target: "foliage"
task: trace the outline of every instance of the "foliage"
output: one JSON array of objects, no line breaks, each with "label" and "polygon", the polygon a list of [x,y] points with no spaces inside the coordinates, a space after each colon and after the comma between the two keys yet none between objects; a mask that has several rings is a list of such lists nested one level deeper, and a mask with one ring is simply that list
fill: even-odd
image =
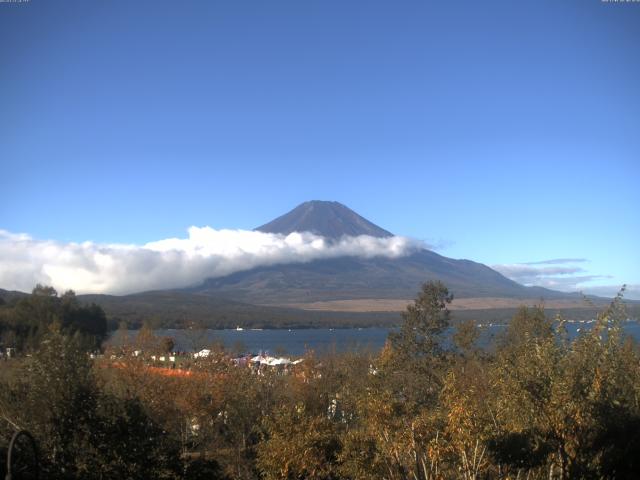
[{"label": "foliage", "polygon": [[76,327],[78,319],[65,323],[64,305],[77,310],[72,296],[64,298],[43,287],[23,304],[9,302],[1,311],[28,312],[40,320],[31,336],[22,337],[31,355],[2,361],[0,372],[0,454],[13,430],[23,427],[34,433],[43,453],[47,478],[158,478],[363,480],[368,479],[406,480],[499,478],[504,479],[634,478],[640,467],[640,353],[636,342],[622,334],[622,323],[627,317],[620,295],[597,318],[592,327],[570,341],[562,318],[550,319],[542,306],[519,308],[503,335],[489,348],[479,349],[477,322],[457,322],[452,345],[445,335],[450,315],[447,309],[451,296],[444,284],[427,283],[405,313],[403,326],[380,352],[329,353],[319,357],[312,352],[286,374],[273,369],[257,369],[233,363],[224,348],[214,348],[209,358],[185,361],[180,366],[185,375],[159,375],[149,356],[167,352],[170,341],[155,336],[149,325],[140,331],[133,347],[114,349],[100,359],[89,359],[86,332]]},{"label": "foliage", "polygon": [[325,415],[306,415],[304,403],[275,411],[273,415],[264,419],[266,438],[258,457],[258,465],[266,480],[305,478],[311,480],[328,480],[337,477],[337,457],[340,451],[340,443],[335,424]]},{"label": "foliage", "polygon": [[147,416],[139,400],[123,400],[105,393],[98,386],[89,357],[83,350],[83,344],[78,334],[71,336],[62,334],[60,330],[53,329],[43,336],[41,348],[15,366],[17,374],[0,387],[0,410],[4,429],[25,429],[33,433],[39,444],[46,478],[147,478],[150,474],[156,478],[171,477],[177,463],[177,452],[165,439],[161,428]]},{"label": "foliage", "polygon": [[37,285],[33,290],[32,294],[21,298],[0,308],[0,345],[16,348],[20,350],[36,348],[47,333],[50,326],[54,324],[68,334],[80,334],[85,348],[92,350],[99,348],[107,333],[107,321],[103,309],[95,304],[86,305],[80,303],[73,291],[67,291],[61,297],[52,287]]},{"label": "foliage", "polygon": [[450,313],[446,306],[454,299],[447,289],[440,281],[431,281],[422,285],[421,291],[413,304],[408,305],[402,316],[404,320],[399,332],[390,335],[390,339],[394,349],[406,359],[429,357],[434,357],[441,352],[440,336],[449,325]]}]

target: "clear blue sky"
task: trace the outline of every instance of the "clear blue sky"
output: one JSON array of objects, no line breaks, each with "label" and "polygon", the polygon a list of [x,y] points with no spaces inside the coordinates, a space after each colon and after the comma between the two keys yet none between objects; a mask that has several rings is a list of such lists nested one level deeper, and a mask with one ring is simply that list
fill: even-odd
[{"label": "clear blue sky", "polygon": [[640,284],[640,187],[640,3],[604,3],[599,0],[533,1],[213,1],[114,0],[109,2],[31,0],[26,3],[0,3],[0,228],[46,240],[140,243],[183,235],[189,225],[250,229],[310,199],[338,200],[390,231],[440,245],[442,254],[473,259],[492,265],[577,257],[581,276],[599,276],[584,285]]}]

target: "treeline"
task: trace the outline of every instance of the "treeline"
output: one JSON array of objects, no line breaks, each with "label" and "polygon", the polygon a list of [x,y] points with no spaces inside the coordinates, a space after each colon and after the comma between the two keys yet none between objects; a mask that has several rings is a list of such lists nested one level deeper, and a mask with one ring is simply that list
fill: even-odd
[{"label": "treeline", "polygon": [[7,301],[0,298],[0,349],[11,348],[20,351],[38,348],[43,338],[53,326],[68,335],[76,335],[81,338],[85,347],[92,350],[99,349],[107,334],[107,318],[102,308],[95,304],[84,304],[79,302],[74,292],[70,290],[59,296],[57,291],[53,287],[38,285],[33,290],[31,295],[21,295]]},{"label": "treeline", "polygon": [[372,313],[313,311],[282,307],[246,304],[222,298],[179,291],[156,291],[124,296],[96,295],[83,295],[79,297],[84,301],[93,302],[101,306],[109,316],[109,326],[113,330],[123,323],[134,329],[147,325],[155,329],[174,328],[183,329],[195,327],[200,328],[223,329],[235,328],[239,326],[246,328],[330,328],[385,326],[398,325],[398,314],[393,312],[370,312]]},{"label": "treeline", "polygon": [[135,348],[144,352],[136,357],[129,351],[109,351],[102,360],[90,360],[78,335],[70,335],[54,324],[31,355],[5,362],[0,371],[0,447],[15,429],[28,429],[38,438],[47,478],[304,479],[503,479],[636,478],[640,467],[640,352],[634,340],[625,337],[620,324],[626,316],[620,295],[599,317],[592,329],[569,341],[561,319],[549,319],[542,308],[521,308],[491,348],[478,348],[479,332],[474,321],[457,324],[453,348],[443,335],[449,324],[448,304],[452,298],[442,283],[425,283],[416,301],[405,310],[401,329],[390,337],[383,351],[314,356],[312,352],[288,374],[269,369],[257,373],[251,368],[235,365],[221,348],[192,367],[187,375],[163,375],[150,368],[144,356],[162,348],[162,341],[144,329]]},{"label": "treeline", "polygon": [[[223,298],[180,291],[155,291],[123,296],[99,295],[79,295],[80,300],[86,303],[94,303],[102,307],[107,314],[110,329],[115,331],[121,323],[126,323],[132,329],[140,328],[145,324],[155,329],[176,328],[199,328],[222,329],[235,328],[239,326],[246,328],[326,328],[395,327],[399,325],[399,312],[357,312],[317,311],[242,303]],[[455,310],[455,321],[472,319],[482,323],[496,322],[505,324],[518,310],[514,308],[496,308],[492,309]],[[602,306],[585,303],[583,307],[556,309],[564,316],[573,320],[593,319]],[[640,302],[628,305],[629,313],[632,318],[640,319]]]}]

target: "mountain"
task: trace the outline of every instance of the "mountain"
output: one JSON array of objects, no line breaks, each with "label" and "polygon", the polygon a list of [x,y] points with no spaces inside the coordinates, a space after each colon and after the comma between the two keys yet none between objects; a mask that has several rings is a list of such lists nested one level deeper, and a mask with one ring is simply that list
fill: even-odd
[{"label": "mountain", "polygon": [[262,226],[256,228],[255,230],[268,233],[277,233],[287,235],[293,232],[309,232],[332,239],[338,239],[343,236],[350,236],[367,235],[377,237],[387,237],[394,236],[389,232],[379,227],[339,202],[321,201],[316,200],[303,203],[287,213]]},{"label": "mountain", "polygon": [[[376,257],[370,258],[346,257],[260,267],[219,278],[208,279],[201,285],[188,289],[192,293],[218,296],[252,304],[305,306],[309,303],[367,299],[372,300],[389,299],[406,300],[414,298],[422,283],[429,280],[439,280],[445,283],[457,298],[555,299],[572,297],[568,294],[537,287],[526,287],[511,280],[487,266],[470,260],[450,259],[425,248],[410,255],[398,258]],[[288,213],[256,229],[265,232],[288,234],[295,231],[308,231],[333,239],[348,235],[370,235],[378,237],[392,236],[390,232],[374,224],[338,202],[310,201],[300,205]]]},{"label": "mountain", "polygon": [[[539,287],[526,287],[511,280],[487,266],[470,260],[448,258],[426,248],[399,258],[346,256],[300,263],[291,263],[259,267],[217,278],[209,278],[200,284],[184,289],[144,292],[125,296],[102,295],[78,295],[83,302],[94,302],[102,306],[108,314],[112,328],[122,319],[133,327],[146,321],[157,327],[177,327],[206,326],[212,328],[233,328],[238,325],[256,328],[318,326],[331,327],[393,325],[400,321],[399,314],[416,295],[422,283],[432,279],[444,282],[456,298],[451,307],[457,320],[468,318],[478,321],[503,321],[509,319],[520,304],[536,304],[543,298],[549,312],[561,312],[570,318],[593,318],[605,299],[591,297],[594,306],[587,308],[579,295],[558,292]],[[295,232],[311,232],[333,240],[346,236],[368,235],[381,238],[393,236],[390,232],[378,226],[338,202],[309,201],[255,230],[286,235]],[[0,290],[0,303],[11,304],[25,293]],[[640,302],[629,302],[634,304],[635,316],[640,315]]]},{"label": "mountain", "polygon": [[1,305],[5,302],[10,302],[28,295],[28,294],[23,292],[17,291],[13,291],[7,290],[0,288],[0,305]]},{"label": "mountain", "polygon": [[[121,319],[134,326],[149,320],[154,326],[173,327],[199,325],[215,328],[232,328],[238,325],[255,327],[348,326],[396,325],[400,320],[399,312],[415,297],[422,283],[431,280],[439,280],[446,284],[457,300],[452,305],[456,319],[471,318],[477,320],[502,321],[511,317],[519,304],[535,304],[543,299],[551,312],[560,310],[573,318],[593,318],[597,308],[586,309],[578,295],[558,292],[538,287],[524,287],[487,266],[470,260],[448,258],[426,248],[400,258],[347,256],[300,263],[291,263],[259,267],[218,278],[211,278],[191,288],[148,292],[122,296],[98,295],[80,295],[83,302],[94,302],[105,308],[113,327]],[[393,235],[338,202],[311,201],[300,205],[288,213],[255,230],[286,235],[296,231],[307,231],[333,239],[348,235],[369,235],[377,237],[387,237]],[[0,291],[0,297],[9,302],[16,298],[17,292]]]},{"label": "mountain", "polygon": [[492,298],[549,299],[566,298],[570,295],[538,287],[526,287],[511,280],[485,265],[468,260],[451,259],[428,250],[422,250],[407,256],[399,258],[376,257],[370,258],[346,257],[313,261],[308,263],[287,264],[256,268],[224,277],[208,279],[203,284],[188,290],[194,293],[221,296],[237,301],[266,305],[295,305],[336,300],[389,299],[413,299],[423,282],[430,280],[439,280],[445,283],[457,298]]}]

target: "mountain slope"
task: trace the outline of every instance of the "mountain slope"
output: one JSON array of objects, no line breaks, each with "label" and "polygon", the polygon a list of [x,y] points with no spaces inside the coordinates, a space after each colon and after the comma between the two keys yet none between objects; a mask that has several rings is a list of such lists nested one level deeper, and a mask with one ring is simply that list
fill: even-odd
[{"label": "mountain slope", "polygon": [[[485,265],[468,260],[458,260],[445,257],[429,250],[423,249],[405,257],[395,258],[380,257],[364,258],[354,256],[312,261],[308,263],[294,263],[261,267],[219,278],[208,279],[203,284],[187,290],[194,293],[221,296],[238,301],[268,305],[303,304],[313,302],[359,299],[412,299],[422,283],[429,280],[441,280],[459,298],[544,298],[549,299],[566,298],[572,295],[535,287],[526,287],[511,280]],[[286,234],[296,231],[309,231],[334,239],[346,235],[371,235],[383,238],[392,234],[336,202],[311,201],[300,205],[288,213],[258,228],[259,231]]]},{"label": "mountain slope", "polygon": [[398,258],[377,257],[373,258],[344,257],[297,264],[290,264],[256,268],[251,270],[205,281],[203,285],[190,289],[191,292],[208,295],[216,295],[242,302],[276,305],[334,300],[363,299],[412,299],[424,281],[439,280],[445,283],[457,298],[482,297],[533,298],[565,298],[567,294],[536,287],[526,287],[508,279],[485,265],[467,260],[457,260],[448,258],[427,250],[422,250],[409,256]]},{"label": "mountain slope", "polygon": [[319,201],[310,201],[302,204],[285,214],[264,225],[256,228],[255,230],[268,233],[278,233],[287,235],[293,232],[309,232],[332,239],[337,239],[345,235],[349,236],[368,235],[376,237],[388,237],[393,235],[362,217],[347,207],[337,202]]}]

